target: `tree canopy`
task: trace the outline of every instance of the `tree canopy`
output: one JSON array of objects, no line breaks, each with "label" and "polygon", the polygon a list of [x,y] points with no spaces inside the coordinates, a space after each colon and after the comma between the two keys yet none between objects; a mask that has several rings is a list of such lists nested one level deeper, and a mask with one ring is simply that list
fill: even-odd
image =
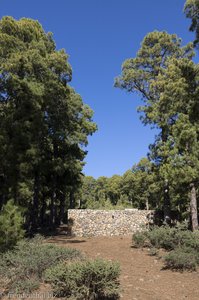
[{"label": "tree canopy", "polygon": [[64,212],[69,205],[74,205],[71,200],[74,189],[78,187],[81,181],[81,173],[86,153],[85,148],[88,142],[87,137],[96,130],[96,126],[92,121],[93,112],[87,105],[83,104],[81,97],[69,84],[72,78],[72,70],[65,50],[57,50],[51,33],[45,33],[39,22],[29,19],[23,18],[17,21],[10,17],[4,17],[0,22],[0,141],[0,157],[1,161],[0,172],[1,188],[0,186],[1,205],[12,198],[18,204],[26,208],[26,218],[27,226],[31,228],[42,226],[47,223],[52,225],[63,220]]},{"label": "tree canopy", "polygon": [[[182,47],[180,38],[175,35],[157,31],[149,33],[144,39],[138,52],[135,58],[127,59],[122,66],[122,74],[115,80],[115,85],[130,92],[139,92],[145,105],[138,108],[141,113],[141,119],[144,124],[149,124],[159,129],[159,134],[156,136],[155,141],[149,148],[149,157],[155,168],[164,191],[163,196],[163,204],[165,220],[170,220],[170,212],[172,207],[184,207],[184,211],[190,206],[193,230],[198,228],[197,213],[197,201],[196,192],[199,181],[199,171],[198,167],[199,155],[199,136],[198,127],[199,123],[198,112],[199,107],[198,80],[198,65],[194,63],[192,59],[194,55],[193,46],[197,46],[198,40],[198,1],[192,0],[186,2],[185,7],[186,16],[192,19],[191,30],[196,32],[196,39],[194,42]],[[186,192],[187,200],[183,196]]]},{"label": "tree canopy", "polygon": [[190,31],[195,32],[195,39],[194,43],[198,48],[199,40],[199,1],[197,0],[187,0],[185,4],[184,9],[186,16],[191,19],[191,22]]}]

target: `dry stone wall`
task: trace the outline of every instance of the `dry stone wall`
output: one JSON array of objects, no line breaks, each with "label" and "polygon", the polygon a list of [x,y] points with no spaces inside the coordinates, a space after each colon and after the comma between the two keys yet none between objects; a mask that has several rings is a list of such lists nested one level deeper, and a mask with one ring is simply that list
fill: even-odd
[{"label": "dry stone wall", "polygon": [[116,210],[102,210],[80,209],[69,209],[68,212],[68,217],[72,224],[71,227],[71,233],[72,235],[81,237],[86,236],[107,236],[130,235],[135,232],[144,228],[146,228],[147,220],[147,216],[150,212],[150,211],[134,209]]}]

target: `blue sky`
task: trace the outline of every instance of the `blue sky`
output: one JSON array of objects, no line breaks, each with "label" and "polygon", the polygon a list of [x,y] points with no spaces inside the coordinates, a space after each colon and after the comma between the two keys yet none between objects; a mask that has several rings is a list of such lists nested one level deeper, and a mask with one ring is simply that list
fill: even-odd
[{"label": "blue sky", "polygon": [[142,40],[147,33],[156,30],[165,30],[170,33],[175,33],[183,39],[183,45],[193,39],[193,35],[188,30],[190,21],[185,18],[183,12],[184,0],[66,0],[0,0],[0,17],[10,15],[17,19],[24,17],[36,19],[42,24],[45,30],[53,32],[56,43],[58,49],[65,48],[73,69],[73,79],[71,84],[82,97],[85,103],[89,104],[94,111],[94,120],[98,126],[98,132],[89,138],[88,154],[86,158],[85,174],[96,177],[103,176],[111,176],[115,174],[122,174],[148,153],[148,145],[154,141],[155,132],[148,127],[143,126],[136,111],[136,107],[141,104],[140,98],[134,94],[129,94],[113,87],[114,78],[120,74],[122,62],[127,58],[135,56]]}]

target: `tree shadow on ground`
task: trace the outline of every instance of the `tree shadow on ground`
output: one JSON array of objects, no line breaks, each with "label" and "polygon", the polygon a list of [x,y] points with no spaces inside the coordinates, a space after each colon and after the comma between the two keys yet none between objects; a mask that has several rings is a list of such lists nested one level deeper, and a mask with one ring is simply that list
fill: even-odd
[{"label": "tree shadow on ground", "polygon": [[88,242],[86,240],[82,239],[77,239],[73,237],[69,236],[63,236],[65,237],[58,235],[54,235],[56,236],[51,236],[53,237],[49,239],[48,242],[51,243],[66,244],[76,244]]}]

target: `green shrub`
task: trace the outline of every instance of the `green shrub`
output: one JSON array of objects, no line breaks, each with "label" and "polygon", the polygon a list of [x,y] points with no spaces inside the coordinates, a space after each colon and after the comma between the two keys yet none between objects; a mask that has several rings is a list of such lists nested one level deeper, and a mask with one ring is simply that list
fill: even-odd
[{"label": "green shrub", "polygon": [[193,232],[189,230],[184,231],[180,230],[181,231],[176,231],[175,237],[176,239],[176,244],[179,248],[180,246],[194,249],[197,251],[199,251],[199,232],[197,231]]},{"label": "green shrub", "polygon": [[175,230],[174,228],[166,227],[155,227],[153,230],[149,231],[148,236],[150,243],[153,247],[158,248],[163,248],[167,250],[170,250],[175,248],[175,244],[176,242],[174,236]]},{"label": "green shrub", "polygon": [[25,291],[29,291],[35,287],[42,278],[45,270],[52,266],[56,265],[61,261],[69,260],[78,258],[82,257],[79,251],[75,249],[66,248],[60,247],[50,244],[43,243],[43,237],[38,236],[30,240],[24,240],[20,241],[14,249],[5,253],[1,255],[0,260],[0,277],[4,277],[6,276],[8,280],[7,284],[7,288],[11,291],[18,291],[16,292]]},{"label": "green shrub", "polygon": [[141,248],[146,246],[148,241],[148,232],[144,231],[142,232],[136,232],[133,236],[132,238],[133,242],[133,246],[138,247],[136,248]]},{"label": "green shrub", "polygon": [[177,249],[173,250],[166,255],[164,259],[165,263],[165,267],[168,268],[176,270],[182,270],[186,269],[191,270],[196,270],[197,262],[197,254],[193,249],[187,248],[175,248]]},{"label": "green shrub", "polygon": [[189,230],[182,230],[178,228],[172,228],[174,229],[170,229],[170,233],[169,236],[172,241],[172,249],[174,249],[177,247],[189,247],[199,251],[199,232],[193,232]]},{"label": "green shrub", "polygon": [[158,255],[158,251],[155,247],[151,247],[153,248],[150,248],[149,253],[150,256],[154,256]]},{"label": "green shrub", "polygon": [[38,278],[33,278],[27,279],[29,278],[25,278],[22,280],[20,279],[19,281],[13,284],[13,288],[11,292],[19,293],[20,294],[24,292],[26,293],[30,293],[34,290],[37,290],[39,288],[40,284],[40,282]]},{"label": "green shrub", "polygon": [[153,227],[155,228],[150,231],[141,233],[148,238],[149,243],[152,247],[159,248],[157,249],[162,248],[166,250],[173,250],[177,247],[190,247],[194,249],[199,250],[199,234],[198,232],[194,232],[187,230],[183,230],[180,228],[174,227],[176,228],[171,228],[168,226],[164,227]]},{"label": "green shrub", "polygon": [[88,300],[95,299],[119,299],[119,283],[118,279],[120,272],[119,264],[114,262],[106,261],[99,259],[91,261],[76,262],[69,264],[60,264],[54,267],[47,270],[45,274],[46,281],[51,284],[54,292],[56,296],[61,297],[65,297],[68,299]]},{"label": "green shrub", "polygon": [[13,201],[11,200],[10,200],[3,206],[1,211],[0,214],[0,251],[2,252],[15,246],[18,241],[23,238],[24,234],[24,230],[22,229],[23,223],[23,218],[20,209],[16,206],[15,206]]},{"label": "green shrub", "polygon": [[168,255],[165,256],[165,267],[173,269],[184,269],[195,270],[197,265],[199,265],[199,231],[194,232],[187,230],[182,226],[171,228],[166,226],[164,227],[155,227],[150,231],[139,232],[133,235],[133,242],[136,247],[140,247],[149,246],[151,249],[149,253],[151,255],[155,255],[159,252],[156,250],[162,248],[168,251],[170,251]]}]

